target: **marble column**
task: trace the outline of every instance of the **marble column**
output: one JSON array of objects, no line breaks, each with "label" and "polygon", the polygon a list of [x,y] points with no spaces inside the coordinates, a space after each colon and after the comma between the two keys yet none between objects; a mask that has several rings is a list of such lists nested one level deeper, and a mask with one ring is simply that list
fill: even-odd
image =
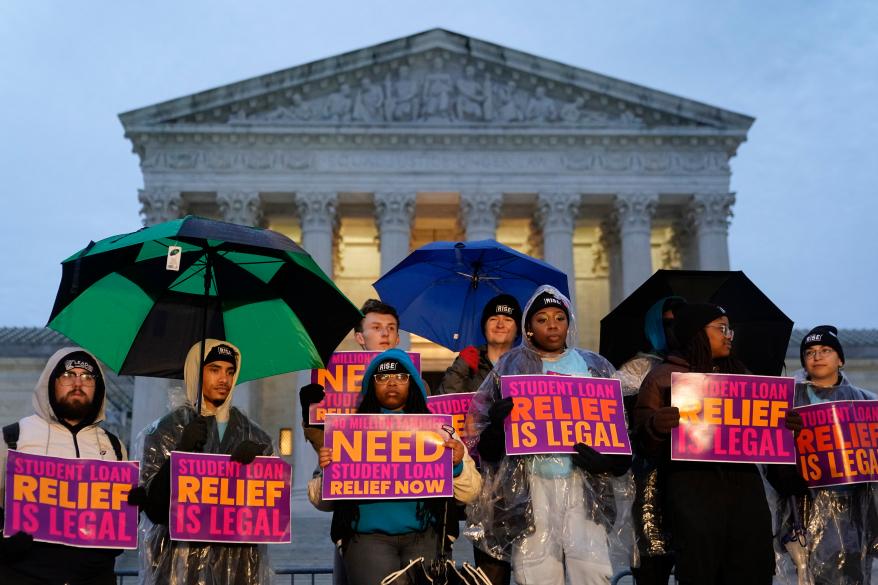
[{"label": "marble column", "polygon": [[538,196],[536,214],[536,225],[542,230],[543,240],[544,259],[567,275],[571,301],[575,305],[575,278],[573,256],[573,234],[577,215],[581,199],[580,194],[575,192],[540,192]]},{"label": "marble column", "polygon": [[612,215],[600,223],[600,231],[601,230],[599,242],[607,258],[608,279],[610,303],[610,308],[613,309],[620,303],[623,298],[621,248],[620,237],[617,220]]},{"label": "marble column", "polygon": [[302,246],[329,277],[333,278],[333,242],[338,227],[337,206],[337,193],[329,191],[318,191],[316,192],[297,192],[295,198],[296,205],[300,222]]},{"label": "marble column", "polygon": [[138,190],[138,199],[141,204],[141,212],[144,226],[150,226],[183,217],[184,203],[180,191],[165,187],[154,187],[149,189]]},{"label": "marble column", "polygon": [[502,192],[480,191],[463,191],[460,195],[460,213],[461,223],[465,230],[467,240],[473,240],[496,239],[496,233],[503,196]]},{"label": "marble column", "polygon": [[728,247],[728,229],[735,199],[735,193],[721,192],[694,193],[688,211],[688,216],[694,232],[698,263],[697,268],[701,270],[729,270],[730,265]]},{"label": "marble column", "polygon": [[612,216],[618,227],[622,273],[621,278],[621,300],[636,290],[652,273],[651,244],[651,230],[652,220],[658,201],[657,193],[641,192],[631,192],[617,195],[614,199]]},{"label": "marble column", "polygon": [[671,244],[676,250],[679,255],[681,268],[685,270],[696,270],[698,266],[697,250],[695,248],[695,240],[692,226],[684,208],[682,215],[684,217],[676,221],[672,224],[673,234],[671,240]]},{"label": "marble column", "polygon": [[216,201],[221,215],[224,221],[249,226],[258,226],[262,219],[262,209],[258,191],[250,190],[218,190],[216,196]]},{"label": "marble column", "polygon": [[[411,225],[414,214],[416,201],[416,191],[384,191],[374,193],[375,217],[380,243],[380,267],[381,275],[385,274],[408,255],[409,251],[411,238]],[[400,349],[410,349],[410,338],[408,333],[401,333],[400,338]],[[402,323],[400,328],[404,329],[406,324]]]}]

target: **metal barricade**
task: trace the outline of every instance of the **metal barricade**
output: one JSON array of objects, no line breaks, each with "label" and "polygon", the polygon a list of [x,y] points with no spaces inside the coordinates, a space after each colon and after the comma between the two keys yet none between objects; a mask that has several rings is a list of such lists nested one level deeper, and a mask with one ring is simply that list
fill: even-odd
[{"label": "metal barricade", "polygon": [[291,566],[280,566],[273,569],[276,576],[286,575],[290,575],[290,585],[295,585],[297,576],[310,576],[310,584],[315,585],[315,579],[317,575],[330,575],[334,572],[332,567],[313,567]]}]

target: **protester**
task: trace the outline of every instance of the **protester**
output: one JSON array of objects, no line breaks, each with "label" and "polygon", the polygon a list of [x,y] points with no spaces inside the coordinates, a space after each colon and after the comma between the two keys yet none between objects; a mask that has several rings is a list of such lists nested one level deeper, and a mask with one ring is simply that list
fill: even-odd
[{"label": "protester", "polygon": [[479,389],[471,405],[466,423],[482,460],[484,486],[480,495],[468,508],[469,534],[478,548],[496,558],[511,561],[517,584],[524,585],[552,583],[607,584],[612,572],[609,556],[608,530],[612,527],[615,515],[611,477],[626,473],[631,457],[602,455],[582,443],[577,444],[575,455],[506,456],[503,422],[512,410],[512,399],[500,399],[500,376],[523,374],[556,374],[609,378],[615,373],[612,365],[599,354],[575,347],[575,321],[567,298],[551,286],[540,286],[527,304],[522,324],[525,334],[521,344],[504,354]]},{"label": "protester", "polygon": [[[129,501],[136,501],[144,510],[148,519],[143,521],[143,540],[141,544],[141,574],[144,585],[241,585],[269,583],[271,576],[265,545],[229,544],[171,541],[168,527],[170,499],[170,451],[223,454],[231,454],[231,460],[247,465],[257,456],[274,454],[270,437],[241,411],[231,405],[235,386],[243,359],[238,349],[227,341],[206,339],[202,362],[199,342],[190,349],[185,361],[184,380],[187,402],[156,421],[144,431],[141,482],[146,486],[134,492]],[[194,410],[201,393],[201,412]],[[201,388],[197,387],[200,370],[203,377]]]},{"label": "protester", "polygon": [[[331,534],[332,540],[340,543],[348,581],[352,585],[375,585],[388,575],[406,566],[410,560],[423,557],[427,566],[445,546],[441,541],[448,503],[445,499],[431,498],[420,500],[366,501],[338,500],[330,502],[322,500],[322,470],[332,465],[331,450],[323,446],[319,454],[320,474],[309,482],[309,498],[318,509],[333,511]],[[374,358],[364,373],[362,390],[363,398],[357,413],[373,413],[428,414],[426,391],[415,367],[406,353],[396,349],[389,349]],[[481,479],[463,444],[450,438],[444,446],[453,451],[454,475],[454,499],[465,504],[476,496],[481,486]]]},{"label": "protester", "polygon": [[[34,389],[33,400],[34,414],[3,428],[3,435],[7,448],[27,453],[75,459],[125,460],[127,455],[118,438],[100,425],[105,418],[105,379],[97,359],[90,353],[79,347],[66,347],[55,352],[49,359]],[[33,541],[32,536],[22,532],[0,539],[0,584],[38,584],[113,585],[115,559],[123,550],[117,549],[82,548]],[[4,502],[7,451],[3,449],[0,467],[0,502]],[[0,530],[2,530],[2,513],[0,513]]]},{"label": "protester", "polygon": [[[636,433],[631,432],[631,439],[635,449],[631,473],[634,486],[632,491],[629,483],[624,490],[617,490],[617,502],[625,508],[626,497],[633,492],[630,521],[633,521],[634,543],[631,569],[635,582],[640,585],[667,585],[673,566],[673,559],[667,539],[667,526],[663,521],[662,508],[660,499],[661,481],[655,461],[638,451]],[[686,302],[681,296],[671,296],[660,299],[649,308],[644,317],[644,333],[649,343],[649,348],[637,354],[622,365],[617,373],[621,383],[626,406],[626,412],[630,412],[636,401],[642,381],[653,368],[663,362],[671,349],[676,347],[673,331],[674,311]],[[625,511],[620,509],[617,527],[622,522],[621,530],[627,533],[628,525],[624,518]],[[622,539],[631,541],[623,534]]]},{"label": "protester", "polygon": [[515,297],[507,294],[500,294],[489,300],[483,308],[480,324],[487,343],[480,346],[466,346],[447,370],[436,392],[438,394],[473,392],[477,390],[502,355],[511,349],[518,335],[518,324],[521,319],[521,309]]},{"label": "protester", "polygon": [[[641,386],[634,412],[634,425],[639,443],[646,455],[658,459],[660,472],[664,478],[663,509],[671,527],[671,543],[675,560],[677,582],[683,585],[741,584],[770,585],[775,565],[772,543],[772,524],[761,475],[756,465],[739,463],[715,463],[670,461],[670,432],[679,425],[680,415],[678,408],[670,406],[671,373],[676,372],[747,374],[746,367],[732,355],[733,332],[725,309],[716,305],[699,303],[680,306],[675,312],[674,333],[680,349],[647,375]],[[787,490],[780,475],[794,466],[773,465],[768,478],[780,493]],[[802,427],[801,416],[790,409],[785,420],[787,429],[798,430]]]},{"label": "protester", "polygon": [[[873,498],[876,494],[873,483],[859,483],[841,486],[810,489],[800,497],[783,500],[779,509],[784,526],[789,527],[795,518],[800,520],[805,530],[806,569],[813,577],[815,585],[856,585],[868,583],[871,577],[870,543],[878,536],[878,526],[874,522]],[[829,325],[822,325],[812,329],[802,340],[800,347],[800,358],[804,371],[796,385],[795,402],[796,407],[833,401],[876,400],[875,395],[850,383],[843,372],[845,357],[837,329]]]}]

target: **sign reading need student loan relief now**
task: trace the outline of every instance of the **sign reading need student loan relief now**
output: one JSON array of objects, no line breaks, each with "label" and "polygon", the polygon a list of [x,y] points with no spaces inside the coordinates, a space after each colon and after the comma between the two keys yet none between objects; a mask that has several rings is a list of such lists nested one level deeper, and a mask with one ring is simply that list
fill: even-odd
[{"label": "sign reading need student loan relief now", "polygon": [[505,422],[506,453],[510,455],[562,453],[573,453],[575,443],[584,443],[599,452],[607,454],[631,454],[631,447],[626,429],[620,381],[612,379],[555,375],[513,375],[501,377],[501,393],[504,398],[512,397],[514,407]]},{"label": "sign reading need student loan relief now", "polygon": [[452,429],[452,417],[448,415],[422,414],[375,414],[335,415],[331,414],[326,417],[325,446],[332,451],[332,463],[323,470],[323,499],[417,499],[433,497],[449,497],[453,495],[452,451],[443,445],[450,435],[442,428]]},{"label": "sign reading need student loan relief now", "polygon": [[171,452],[171,503],[169,517],[170,536],[173,540],[230,543],[291,543],[290,521],[291,509],[291,465],[278,457],[257,457],[247,465],[231,461],[228,455]]},{"label": "sign reading need student loan relief now", "polygon": [[878,481],[878,400],[863,401],[843,401],[809,405],[795,409],[802,415],[804,427],[799,433],[796,440],[800,473],[810,487],[818,487]]},{"label": "sign reading need student loan relief now", "polygon": [[[334,352],[325,368],[311,370],[311,383],[319,384],[324,387],[325,395],[324,400],[317,404],[312,404],[309,409],[309,424],[323,424],[327,414],[354,414],[361,400],[362,377],[368,364],[381,352],[367,351]],[[409,356],[413,362],[418,373],[420,373],[420,354],[409,352]]]},{"label": "sign reading need student loan relief now", "polygon": [[20,531],[30,534],[34,540],[77,547],[137,549],[138,508],[127,503],[128,492],[138,483],[138,462],[63,458],[31,454],[10,450],[8,454],[6,473],[4,535],[13,535]]},{"label": "sign reading need student loan relief now", "polygon": [[777,463],[795,463],[796,458],[793,432],[787,429],[784,421],[787,411],[792,409],[795,383],[794,378],[746,375],[687,373],[676,372],[672,374],[671,393],[671,405],[680,409],[680,425],[671,432],[671,459],[678,460],[716,462]]}]

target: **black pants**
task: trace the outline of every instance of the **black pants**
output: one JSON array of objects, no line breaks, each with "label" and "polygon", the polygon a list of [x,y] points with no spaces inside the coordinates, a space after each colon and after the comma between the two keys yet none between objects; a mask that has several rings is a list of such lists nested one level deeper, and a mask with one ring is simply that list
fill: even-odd
[{"label": "black pants", "polygon": [[510,585],[511,579],[511,566],[509,562],[503,561],[495,558],[485,553],[476,547],[474,547],[474,558],[476,566],[482,570],[489,579],[492,585]]},{"label": "black pants", "polygon": [[674,560],[672,555],[663,555],[659,556],[644,556],[640,557],[640,566],[631,568],[632,575],[637,585],[668,585],[669,580],[674,564]]}]

